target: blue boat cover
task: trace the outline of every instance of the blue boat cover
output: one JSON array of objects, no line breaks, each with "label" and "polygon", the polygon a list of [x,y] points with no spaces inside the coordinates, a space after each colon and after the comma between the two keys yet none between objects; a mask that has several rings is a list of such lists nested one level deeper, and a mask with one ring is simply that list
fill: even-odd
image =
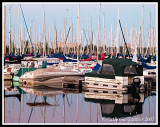
[{"label": "blue boat cover", "polygon": [[156,66],[150,66],[146,64],[145,59],[142,59],[141,61],[143,68],[150,69],[156,69]]},{"label": "blue boat cover", "polygon": [[145,61],[146,63],[150,63],[151,61],[151,56],[147,56],[149,57],[147,59],[143,59],[140,53],[140,61]]},{"label": "blue boat cover", "polygon": [[67,59],[63,54],[63,62],[77,62],[77,60]]},{"label": "blue boat cover", "polygon": [[93,70],[99,70],[101,66],[101,65],[97,63],[95,67],[94,65],[94,68],[91,70],[95,71]]},{"label": "blue boat cover", "polygon": [[156,61],[156,56],[153,56],[153,61]]}]

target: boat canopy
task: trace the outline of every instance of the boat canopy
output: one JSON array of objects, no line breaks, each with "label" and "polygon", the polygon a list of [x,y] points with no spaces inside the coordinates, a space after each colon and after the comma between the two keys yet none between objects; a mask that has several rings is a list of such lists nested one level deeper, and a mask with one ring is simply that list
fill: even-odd
[{"label": "boat canopy", "polygon": [[[111,118],[121,118],[125,117],[132,116],[139,114],[142,114],[142,105],[144,104],[140,103],[136,103],[134,104],[111,104],[113,105],[109,104],[99,104],[101,105],[101,109],[102,117]],[[108,107],[111,111],[112,109],[112,112],[108,111]]]},{"label": "boat canopy", "polygon": [[121,118],[125,117],[132,116],[139,114],[143,113],[142,112],[142,109],[143,103],[139,103],[131,102],[124,104],[117,104],[116,105],[115,100],[100,99],[90,98],[85,98],[86,103],[87,102],[96,103],[100,104],[101,111],[102,115],[102,117],[111,118]]},{"label": "boat canopy", "polygon": [[[107,59],[103,60],[103,61],[102,63],[104,67],[106,63],[107,64],[112,65],[114,70],[113,69],[114,73],[115,74],[111,73],[114,75],[119,76],[123,76],[127,75],[127,69],[129,72],[129,68],[130,70],[131,68],[133,73],[133,70],[135,73],[132,74],[136,74],[136,70],[134,71],[134,69],[137,69],[135,68],[137,65],[137,63],[129,60],[130,59],[124,59],[118,58],[120,59],[113,58],[109,58],[111,59]],[[103,69],[102,72],[103,74]]]},{"label": "boat canopy", "polygon": [[108,59],[104,59],[102,63],[102,67],[97,71],[93,71],[89,73],[86,73],[85,76],[94,77],[106,78],[113,79],[116,77],[114,76],[143,76],[143,67],[142,65],[138,65],[137,63],[132,61],[128,59],[114,58],[110,58]]}]

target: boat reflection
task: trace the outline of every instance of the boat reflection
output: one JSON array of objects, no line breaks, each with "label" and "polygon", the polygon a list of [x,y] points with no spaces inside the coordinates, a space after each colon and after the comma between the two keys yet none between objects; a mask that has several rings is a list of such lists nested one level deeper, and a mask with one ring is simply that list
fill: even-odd
[{"label": "boat reflection", "polygon": [[[18,91],[16,90],[10,90],[10,88],[6,87],[6,89],[4,89],[4,98],[13,97],[19,98],[18,99],[20,103],[21,101],[21,94],[20,94],[16,92],[15,94],[15,91]],[[10,92],[8,95],[6,92],[6,91]]]},{"label": "boat reflection", "polygon": [[[72,102],[69,102],[69,99],[67,95],[68,94],[72,93],[77,94],[81,92],[81,90],[79,89],[72,88],[66,87],[62,89],[63,88],[53,88],[45,86],[37,86],[30,88],[22,87],[20,88],[30,95],[34,95],[29,97],[31,98],[27,100],[31,100],[31,101],[26,103],[30,108],[31,106],[31,111],[29,116],[28,123],[30,122],[30,119],[32,115],[33,109],[34,108],[38,107],[42,107],[43,109],[43,113],[42,113],[44,117],[44,124],[45,122],[46,107],[50,106],[54,107],[54,111],[56,107],[54,106],[59,106],[59,100],[62,96],[63,102],[63,119],[65,124],[65,111],[66,113],[65,108],[65,99],[67,99],[68,106],[70,107],[70,106]],[[53,98],[53,104],[48,103],[51,102],[46,98],[50,98],[49,97]],[[35,98],[34,100],[33,102],[33,98]],[[40,99],[37,99],[38,98]]]},{"label": "boat reflection", "polygon": [[95,103],[99,103],[100,105],[102,117],[111,118],[120,118],[124,117],[133,116],[138,114],[142,114],[143,105],[144,101],[145,93],[136,92],[128,93],[120,93],[113,91],[106,91],[102,89],[101,90],[97,89],[98,90],[89,89],[85,89],[85,93],[84,91],[85,97],[85,101]]},{"label": "boat reflection", "polygon": [[33,94],[36,96],[41,96],[52,97],[57,95],[62,94],[62,89],[57,89],[59,88],[55,89],[48,87],[44,86],[40,86],[36,87],[38,86],[32,88],[22,87],[21,88],[21,89],[28,93]]}]

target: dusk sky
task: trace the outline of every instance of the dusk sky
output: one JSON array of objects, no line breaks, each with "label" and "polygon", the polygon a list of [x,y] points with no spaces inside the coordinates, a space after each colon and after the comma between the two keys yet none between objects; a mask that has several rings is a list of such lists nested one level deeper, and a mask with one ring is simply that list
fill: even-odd
[{"label": "dusk sky", "polygon": [[[18,27],[18,5],[21,4],[28,29],[29,29],[31,21],[32,22],[33,36],[32,34],[33,37],[35,33],[34,31],[35,27],[37,32],[40,27],[40,32],[43,33],[43,4],[44,6],[45,12],[46,32],[46,36],[48,40],[48,25],[50,28],[50,41],[53,42],[53,36],[54,22],[55,20],[58,34],[60,33],[58,32],[64,33],[64,19],[66,16],[66,9],[68,9],[67,21],[66,32],[67,33],[69,28],[71,24],[72,21],[73,25],[73,30],[76,38],[77,36],[77,26],[78,6],[79,2],[73,3],[53,3],[55,2],[47,3],[16,3],[18,2],[10,3],[4,2],[2,7],[6,6],[6,43],[8,44],[9,38],[8,40],[9,34],[9,8],[11,5],[11,25],[14,25],[15,32],[15,36],[17,37]],[[120,3],[116,2],[114,3],[101,2],[101,10],[100,14],[101,24],[101,39],[102,41],[103,29],[103,13],[105,16],[105,23],[106,33],[107,35],[112,25],[114,20],[114,32],[116,36],[116,32],[118,20],[117,21],[118,15],[118,6],[119,8],[119,15],[122,27],[125,29],[127,23],[127,31],[130,32],[130,29],[137,25],[137,13],[138,15],[138,27],[140,27],[142,20],[142,6],[144,6],[144,38],[147,36],[149,28],[150,19],[150,11],[151,13],[151,24],[155,29],[155,22],[158,11],[157,10],[158,6],[156,2],[148,3],[147,2],[143,3],[138,2],[132,3]],[[89,30],[90,32],[91,24],[91,15],[92,17],[92,29],[95,35],[97,31],[98,27],[99,9],[100,5],[99,1],[94,3],[80,3],[80,32],[82,29],[82,25],[86,34],[87,32],[87,26]],[[25,21],[23,19],[21,9],[20,12],[20,24]],[[25,29],[25,33],[27,36],[26,27]]]}]

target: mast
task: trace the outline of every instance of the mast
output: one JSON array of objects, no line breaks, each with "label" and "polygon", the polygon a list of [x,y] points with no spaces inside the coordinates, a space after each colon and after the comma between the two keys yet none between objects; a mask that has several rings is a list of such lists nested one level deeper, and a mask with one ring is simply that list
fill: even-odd
[{"label": "mast", "polygon": [[154,55],[156,55],[156,51],[157,41],[157,32],[158,34],[157,29],[158,31],[157,27],[157,23],[156,19],[158,18],[155,18],[155,38],[154,51]]},{"label": "mast", "polygon": [[[117,43],[118,41],[117,45],[117,53],[120,53],[120,28],[119,23],[117,23],[118,28],[117,32],[118,31]],[[119,22],[119,6],[118,8],[118,20]]]},{"label": "mast", "polygon": [[82,34],[83,30],[81,30],[80,43],[80,54],[84,54],[82,52],[82,36],[83,32]]},{"label": "mast", "polygon": [[[34,25],[34,50],[36,54],[36,32],[37,34],[36,29],[36,25]],[[35,22],[35,24],[36,24],[36,23]]]},{"label": "mast", "polygon": [[110,30],[108,30],[107,34],[108,32],[108,39],[107,50],[107,54],[110,54],[109,50],[110,40]]},{"label": "mast", "polygon": [[124,36],[123,31],[121,26],[120,19],[119,22],[122,34],[125,46],[126,46],[126,49],[129,56],[129,53],[126,42]]},{"label": "mast", "polygon": [[115,49],[114,51],[115,47],[114,40],[114,19],[113,21],[112,34],[113,34],[112,37],[112,47],[113,49],[112,50],[114,54]]},{"label": "mast", "polygon": [[[31,20],[30,27],[30,36],[32,42],[32,22]],[[32,51],[30,48],[30,53]]]},{"label": "mast", "polygon": [[112,24],[111,25],[110,36],[110,53],[112,53],[113,45],[113,40],[111,39],[113,39],[112,35],[113,37],[112,28],[113,27]]},{"label": "mast", "polygon": [[[69,48],[67,44],[68,42],[68,40],[67,42],[68,38],[67,36],[67,40],[65,42],[65,46],[66,46],[65,50],[68,55],[68,50],[67,49]],[[67,19],[68,13],[68,9],[66,9],[66,18],[65,23],[67,29]],[[66,39],[66,36],[65,37]]]},{"label": "mast", "polygon": [[39,52],[41,42],[41,38],[39,37],[41,37],[40,32],[40,27],[39,25],[38,32],[38,54]]},{"label": "mast", "polygon": [[22,50],[22,54],[24,54],[24,48],[25,40],[25,36],[24,25],[24,21],[23,23],[23,37]]},{"label": "mast", "polygon": [[143,49],[144,45],[143,47],[144,43],[144,6],[142,6],[142,35],[141,48],[141,54],[143,54]]},{"label": "mast", "polygon": [[16,55],[18,51],[18,43],[19,39],[18,36],[18,32],[17,34],[17,38],[16,36],[17,42],[17,46],[15,52]]},{"label": "mast", "polygon": [[152,49],[152,53],[154,56],[154,46],[155,42],[155,38],[154,34],[155,36],[154,31],[154,26],[153,29],[153,36],[152,34],[153,38],[153,42]]},{"label": "mast", "polygon": [[[139,47],[138,40],[139,40],[138,37],[139,39],[138,32],[138,12],[137,15],[137,26],[136,39],[136,49],[138,45]],[[139,50],[138,48],[136,51]]]},{"label": "mast", "polygon": [[80,54],[83,54],[83,26],[82,24],[82,29],[80,35]]},{"label": "mast", "polygon": [[5,58],[6,48],[6,6],[4,6],[4,56]]},{"label": "mast", "polygon": [[19,37],[18,35],[19,39],[18,38],[19,42],[18,40],[20,49],[19,52],[21,56],[21,36],[20,23],[20,14],[19,9],[20,11],[20,4],[18,7],[18,33]]},{"label": "mast", "polygon": [[43,58],[44,56],[44,52],[46,57],[46,53],[45,40],[45,18],[44,5],[43,6]]},{"label": "mast", "polygon": [[110,35],[111,36],[110,32],[111,34],[111,29],[109,29],[108,32],[108,54],[110,54],[110,50],[111,40],[110,37],[111,39]]},{"label": "mast", "polygon": [[82,46],[83,50],[82,48],[82,54],[84,54],[84,50],[85,46],[83,38],[85,37],[83,37],[84,33],[83,34],[84,30],[83,32],[84,29],[82,25],[82,43],[83,41]]},{"label": "mast", "polygon": [[103,12],[103,43],[102,48],[103,46],[103,53],[105,50],[105,17]]},{"label": "mast", "polygon": [[155,49],[156,37],[156,18],[155,21],[155,29],[153,29],[153,39],[154,37],[153,46],[153,55],[155,55]]},{"label": "mast", "polygon": [[[66,37],[69,38],[69,41],[68,41],[69,43],[67,44],[68,45],[68,51],[67,51],[69,55],[70,52],[71,52],[71,48],[72,48],[72,42],[71,42],[72,41],[72,34],[70,34],[68,35],[69,37]],[[70,29],[72,27],[72,21],[71,21],[71,23],[70,23]],[[71,19],[72,20],[72,19]]]},{"label": "mast", "polygon": [[[126,51],[125,45],[127,45],[123,40],[123,55],[125,55]],[[124,33],[126,37],[126,41],[127,39],[127,22],[126,24],[126,31],[125,29]],[[119,19],[119,21],[120,21],[120,20]]]},{"label": "mast", "polygon": [[80,14],[80,5],[79,3],[78,10],[78,14],[77,21],[78,19],[77,26],[77,57],[78,67],[79,65],[79,28]]},{"label": "mast", "polygon": [[148,53],[149,43],[150,39],[149,41],[150,38],[150,35],[148,34],[150,34],[147,28],[148,37],[147,35],[146,47],[146,55]]},{"label": "mast", "polygon": [[94,48],[95,40],[95,36],[93,36],[93,54],[94,52]]},{"label": "mast", "polygon": [[[128,29],[127,31],[128,21],[126,24],[126,34],[125,32],[126,38],[126,43],[128,40]],[[125,52],[126,54],[126,50],[127,50],[125,47]],[[124,43],[125,43],[125,42],[124,41]],[[127,43],[126,44],[127,46]]]},{"label": "mast", "polygon": [[66,25],[65,21],[66,19],[64,17],[64,40],[63,38],[64,42],[63,46],[64,56],[66,53],[65,47],[66,49],[65,43],[66,31],[66,27],[65,23]]},{"label": "mast", "polygon": [[12,30],[11,37],[11,52],[15,53],[14,52],[13,50],[14,44],[14,25],[12,25],[12,29],[11,32]]},{"label": "mast", "polygon": [[133,36],[133,40],[132,47],[131,51],[133,52],[131,52],[133,55],[134,52],[133,51],[135,48],[135,26],[134,24]]},{"label": "mast", "polygon": [[[134,45],[133,48],[135,49],[133,50],[133,58],[132,61],[137,62],[137,55],[138,53],[137,53],[137,42],[138,42],[138,37],[137,37],[137,39],[135,39],[135,34],[134,34]],[[135,31],[134,31],[135,32]],[[137,35],[138,36],[138,35]]]},{"label": "mast", "polygon": [[100,35],[100,13],[101,5],[100,3],[99,12],[99,16],[98,29],[98,35],[97,48],[97,61],[98,63],[98,59],[99,47]]},{"label": "mast", "polygon": [[[13,28],[13,33],[14,31],[13,38],[13,42],[14,42],[13,46],[15,46],[15,50],[14,49],[13,47],[13,52],[15,52],[16,48],[15,43],[15,35],[14,26]],[[15,54],[16,53],[14,53],[14,54]]]},{"label": "mast", "polygon": [[49,29],[50,31],[49,26],[48,24],[48,55],[49,53],[49,43],[50,41],[49,36],[50,32]]},{"label": "mast", "polygon": [[19,35],[20,33],[19,37],[20,36],[19,40],[20,50],[19,48],[20,52],[19,50],[21,56],[22,54],[22,36],[21,38],[22,30],[22,24],[20,24],[20,31]]},{"label": "mast", "polygon": [[57,43],[57,28],[56,30],[56,46],[55,50],[56,48],[56,54],[57,52],[57,46],[58,48]]},{"label": "mast", "polygon": [[72,54],[73,52],[73,47],[74,49],[73,45],[74,47],[73,38],[73,21],[72,24]]},{"label": "mast", "polygon": [[73,51],[75,55],[75,45],[76,47],[75,42],[75,32],[73,37],[74,45],[73,43],[74,48]]},{"label": "mast", "polygon": [[11,53],[11,5],[9,8],[9,53]]},{"label": "mast", "polygon": [[61,44],[61,29],[59,35],[60,35],[60,39],[59,44],[58,52],[60,52]]},{"label": "mast", "polygon": [[88,44],[89,46],[88,41],[89,43],[89,37],[88,33],[89,35],[88,26],[87,29],[87,54],[89,53]]},{"label": "mast", "polygon": [[92,15],[91,18],[91,36],[90,49],[90,56],[92,53],[92,46],[93,37],[92,33],[93,35],[92,30]]},{"label": "mast", "polygon": [[21,45],[22,46],[21,42],[22,40],[21,36],[22,30],[22,24],[20,24],[20,36],[19,40],[20,44],[19,42],[20,45],[20,55],[22,55],[21,52],[22,54],[22,49]]},{"label": "mast", "polygon": [[130,33],[130,52],[132,55],[132,51],[133,39],[133,28],[131,26]]},{"label": "mast", "polygon": [[[56,45],[56,23],[54,19],[54,45]],[[55,52],[56,47],[55,49],[55,47],[57,46],[54,46],[54,54]]]},{"label": "mast", "polygon": [[[64,41],[65,41],[66,35],[66,29],[67,21],[67,17],[68,9],[66,9],[66,18],[64,20]],[[66,49],[67,47],[66,43],[67,43],[66,41],[64,45],[64,54],[68,53],[66,52],[67,50]]]},{"label": "mast", "polygon": [[150,27],[149,38],[150,38],[149,41],[149,55],[151,55],[151,11],[150,13]]},{"label": "mast", "polygon": [[36,46],[35,44],[36,48],[35,54],[37,52],[38,46],[38,28],[36,26],[36,32],[37,30],[36,35],[36,40],[35,38]]}]

